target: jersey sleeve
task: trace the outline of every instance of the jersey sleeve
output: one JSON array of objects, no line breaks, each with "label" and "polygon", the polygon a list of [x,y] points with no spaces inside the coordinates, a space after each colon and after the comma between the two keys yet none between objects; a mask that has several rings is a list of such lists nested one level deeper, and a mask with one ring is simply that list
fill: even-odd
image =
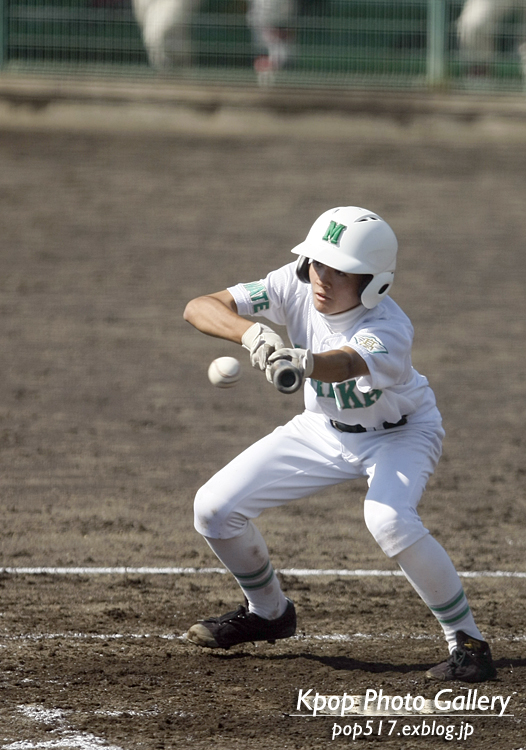
[{"label": "jersey sleeve", "polygon": [[238,313],[243,316],[261,316],[278,325],[287,325],[287,314],[293,307],[296,299],[301,292],[300,283],[295,274],[296,263],[294,262],[271,272],[263,279],[246,283],[240,283],[228,289],[236,303]]},{"label": "jersey sleeve", "polygon": [[365,361],[369,370],[369,375],[356,379],[357,389],[365,393],[371,390],[377,389],[381,390],[408,382],[412,376],[411,350],[413,335],[413,327],[409,324],[395,329],[381,326],[365,327],[353,335],[348,346],[356,351]]}]

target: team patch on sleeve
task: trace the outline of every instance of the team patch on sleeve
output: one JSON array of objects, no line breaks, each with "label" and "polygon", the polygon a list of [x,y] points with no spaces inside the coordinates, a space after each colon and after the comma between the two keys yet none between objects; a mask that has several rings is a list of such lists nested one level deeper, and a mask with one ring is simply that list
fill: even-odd
[{"label": "team patch on sleeve", "polygon": [[269,309],[270,303],[266,288],[260,281],[242,284],[249,294],[253,307],[253,313],[264,310]]},{"label": "team patch on sleeve", "polygon": [[372,354],[383,353],[388,353],[387,349],[380,339],[373,335],[369,334],[358,334],[352,337],[351,343],[363,348]]}]

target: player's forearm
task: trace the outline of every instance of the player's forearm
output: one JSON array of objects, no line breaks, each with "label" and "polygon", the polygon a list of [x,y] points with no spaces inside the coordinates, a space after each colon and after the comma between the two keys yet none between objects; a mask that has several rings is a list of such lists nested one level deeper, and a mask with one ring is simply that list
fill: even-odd
[{"label": "player's forearm", "polygon": [[187,305],[184,312],[184,319],[200,331],[208,335],[228,340],[240,344],[243,333],[253,324],[239,315],[229,304],[215,296],[210,295],[196,298],[190,301]]},{"label": "player's forearm", "polygon": [[353,378],[367,375],[369,373],[368,368],[364,360],[355,352],[349,348],[344,349],[332,350],[322,353],[314,354],[314,368],[310,376],[315,379],[323,382],[334,383],[342,382]]}]

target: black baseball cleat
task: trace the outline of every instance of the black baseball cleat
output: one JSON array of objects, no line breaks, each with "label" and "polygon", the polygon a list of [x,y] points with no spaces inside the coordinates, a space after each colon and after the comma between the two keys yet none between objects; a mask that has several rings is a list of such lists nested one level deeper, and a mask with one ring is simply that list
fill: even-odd
[{"label": "black baseball cleat", "polygon": [[293,636],[296,630],[296,616],[294,604],[291,600],[287,600],[288,604],[284,613],[278,619],[268,620],[248,611],[245,606],[241,606],[235,611],[227,613],[217,618],[210,618],[193,625],[186,634],[186,639],[192,643],[202,647],[228,649],[234,645],[247,642],[266,641],[273,644],[278,639],[287,638]]},{"label": "black baseball cleat", "polygon": [[493,663],[491,652],[488,643],[469,636],[463,631],[456,632],[457,646],[447,661],[441,663],[427,671],[425,676],[435,681],[459,681],[473,683],[489,681],[497,679],[497,671]]}]

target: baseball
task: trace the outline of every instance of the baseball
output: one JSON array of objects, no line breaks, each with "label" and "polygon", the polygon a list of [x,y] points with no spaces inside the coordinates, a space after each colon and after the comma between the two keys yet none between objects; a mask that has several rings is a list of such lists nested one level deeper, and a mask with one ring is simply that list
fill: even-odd
[{"label": "baseball", "polygon": [[210,365],[208,371],[208,378],[213,385],[219,388],[228,388],[234,386],[238,381],[241,374],[241,370],[239,361],[232,357],[221,357],[214,360]]}]

